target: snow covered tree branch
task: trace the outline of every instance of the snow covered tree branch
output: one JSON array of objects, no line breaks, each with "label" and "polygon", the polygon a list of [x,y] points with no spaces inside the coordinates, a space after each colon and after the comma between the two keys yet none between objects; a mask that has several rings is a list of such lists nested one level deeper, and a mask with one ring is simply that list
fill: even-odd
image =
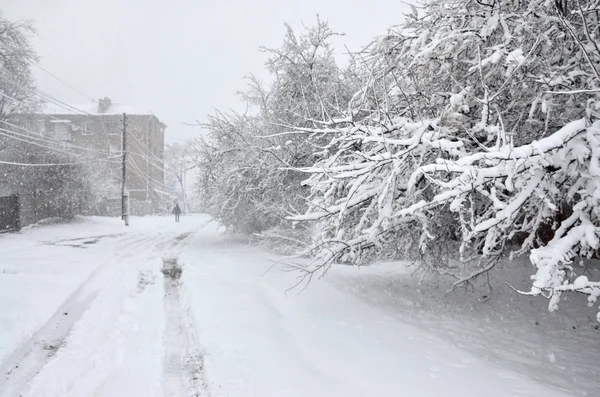
[{"label": "snow covered tree branch", "polygon": [[0,120],[8,117],[11,113],[35,110],[39,102],[33,94],[34,82],[33,74],[31,70],[31,63],[37,61],[37,55],[30,42],[30,37],[33,32],[33,28],[30,22],[26,21],[14,22],[6,20],[0,11]]},{"label": "snow covered tree branch", "polygon": [[202,125],[208,133],[205,139],[199,140],[196,157],[200,173],[198,186],[204,209],[229,229],[251,235],[264,232],[277,227],[288,227],[285,217],[291,210],[302,211],[306,208],[305,197],[308,189],[299,184],[304,176],[298,169],[312,164],[321,157],[322,146],[328,142],[323,134],[308,132],[289,134],[289,126],[308,128],[319,124],[317,120],[328,120],[331,113],[339,112],[338,104],[348,102],[349,90],[342,82],[342,77],[334,59],[330,41],[336,35],[323,20],[317,19],[316,25],[297,36],[289,25],[281,47],[276,49],[263,49],[269,56],[266,66],[273,81],[271,85],[265,86],[254,76],[249,77],[247,89],[242,95],[248,105],[248,111],[244,114],[224,114],[219,112]]},{"label": "snow covered tree branch", "polygon": [[[289,217],[294,222],[316,222],[319,233],[313,244],[314,260],[305,272],[325,272],[333,261],[358,263],[376,256],[419,256],[433,268],[450,268],[460,280],[478,276],[491,268],[454,267],[450,262],[425,257],[445,246],[464,262],[468,253],[494,257],[511,248],[518,254],[530,251],[531,263],[536,267],[531,294],[551,297],[550,309],[554,311],[562,293],[572,291],[588,294],[592,304],[600,294],[597,282],[577,278],[571,262],[577,258],[593,255],[599,247],[599,198],[600,108],[597,102],[599,80],[595,68],[600,56],[592,35],[600,27],[598,21],[582,11],[593,5],[585,0],[569,5],[572,9],[558,11],[555,4],[539,0],[522,3],[499,1],[489,4],[464,0],[445,1],[433,0],[355,57],[353,74],[363,85],[350,100],[347,112],[326,119],[327,128],[298,126],[298,130],[332,137],[324,147],[326,157],[301,170],[310,176],[304,183],[311,189],[309,210]],[[566,209],[568,218],[560,222],[559,215]],[[543,235],[549,228],[554,236],[547,240]]]}]

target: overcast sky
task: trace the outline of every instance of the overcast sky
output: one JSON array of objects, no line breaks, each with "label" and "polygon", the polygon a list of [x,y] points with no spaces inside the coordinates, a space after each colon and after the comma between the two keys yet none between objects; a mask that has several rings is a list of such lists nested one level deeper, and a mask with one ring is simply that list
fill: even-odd
[{"label": "overcast sky", "polygon": [[[34,44],[41,58],[41,65],[91,98],[109,96],[113,101],[143,110],[151,110],[168,125],[168,139],[182,140],[197,133],[196,129],[184,126],[184,122],[202,120],[215,109],[240,108],[236,92],[244,88],[243,77],[251,73],[261,75],[265,56],[257,50],[260,46],[279,47],[285,31],[284,22],[289,22],[298,33],[304,23],[312,26],[318,13],[336,31],[346,33],[335,43],[339,55],[345,52],[344,45],[356,51],[392,25],[399,24],[408,7],[400,0],[74,0],[0,0],[0,8],[10,20],[33,19],[37,32]],[[40,70],[35,69],[39,89],[65,102],[76,103],[86,99]]]}]

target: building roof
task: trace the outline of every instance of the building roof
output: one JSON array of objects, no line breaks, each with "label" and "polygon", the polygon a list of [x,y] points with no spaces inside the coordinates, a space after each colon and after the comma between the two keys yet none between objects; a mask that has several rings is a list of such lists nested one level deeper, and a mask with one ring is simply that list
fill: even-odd
[{"label": "building roof", "polygon": [[99,101],[89,101],[89,102],[73,104],[62,104],[48,103],[41,109],[40,113],[50,115],[118,115],[125,113],[129,115],[155,115],[150,111],[141,111],[128,106],[109,102],[107,107],[104,111],[100,111],[99,106]]}]

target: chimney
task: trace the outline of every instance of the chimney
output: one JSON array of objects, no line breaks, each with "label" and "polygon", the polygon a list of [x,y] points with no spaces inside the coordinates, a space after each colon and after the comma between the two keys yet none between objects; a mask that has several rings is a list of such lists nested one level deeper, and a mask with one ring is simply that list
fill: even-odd
[{"label": "chimney", "polygon": [[98,112],[101,113],[106,113],[110,107],[111,106],[111,102],[110,98],[106,97],[98,100]]}]

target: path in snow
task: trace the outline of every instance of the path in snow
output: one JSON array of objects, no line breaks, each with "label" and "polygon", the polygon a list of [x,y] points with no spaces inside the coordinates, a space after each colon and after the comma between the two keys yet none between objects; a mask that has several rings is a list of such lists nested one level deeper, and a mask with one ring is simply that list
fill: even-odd
[{"label": "path in snow", "polygon": [[[75,324],[81,317],[99,292],[115,273],[115,267],[119,265],[122,259],[144,246],[148,238],[130,236],[120,241],[120,253],[112,260],[99,266],[85,282],[65,301],[45,324],[28,340],[16,349],[0,364],[0,394],[8,396],[16,395],[24,389],[28,383],[41,369],[66,343],[65,339]],[[77,246],[76,243],[82,241],[84,245],[90,239],[82,238],[79,239],[58,240],[52,243],[57,245],[66,242],[71,246]],[[93,240],[99,240],[106,236],[94,236]]]},{"label": "path in snow", "polygon": [[[102,235],[79,238],[60,238],[53,240],[41,231],[42,239],[33,231],[32,236],[44,245],[67,247],[83,262],[98,261],[95,271],[67,299],[42,327],[4,359],[1,365],[0,396],[131,396],[135,395],[162,396],[163,358],[187,354],[190,350],[184,340],[178,345],[163,345],[166,316],[169,320],[178,319],[182,326],[187,324],[179,309],[180,299],[170,300],[173,291],[165,291],[163,284],[155,281],[161,277],[162,256],[175,254],[195,227],[194,223],[173,227],[171,218],[138,219],[139,224],[101,248],[108,252],[103,257],[96,250],[80,250],[91,241],[103,245]],[[173,373],[185,379],[175,379],[176,383],[183,385],[190,383],[183,370]],[[156,311],[157,307],[170,308],[168,312]],[[199,394],[178,394],[178,396],[194,396]]]},{"label": "path in snow", "polygon": [[34,335],[87,279],[100,267],[114,260],[120,247],[126,240],[136,238],[132,235],[122,237],[114,233],[116,225],[94,219],[79,220],[66,224],[26,228],[19,233],[0,235],[0,363],[4,362],[10,354],[26,344]]},{"label": "path in snow", "polygon": [[163,267],[165,298],[166,328],[164,338],[165,351],[164,386],[165,397],[192,397],[209,396],[203,377],[203,356],[198,345],[196,330],[190,314],[189,307],[180,279],[181,275],[181,268],[178,264],[176,257],[168,258],[163,259]]}]

